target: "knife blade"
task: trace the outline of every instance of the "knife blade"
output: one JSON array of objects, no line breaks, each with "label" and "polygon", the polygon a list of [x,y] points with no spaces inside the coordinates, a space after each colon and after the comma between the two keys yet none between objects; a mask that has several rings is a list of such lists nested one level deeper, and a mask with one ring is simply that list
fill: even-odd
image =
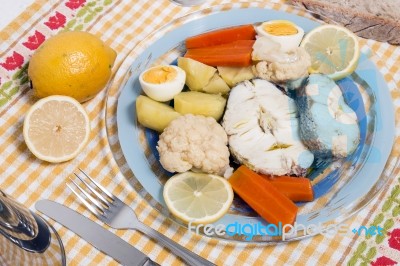
[{"label": "knife blade", "polygon": [[112,257],[120,263],[124,265],[131,266],[158,265],[150,259],[143,253],[116,235],[107,230],[98,224],[75,211],[63,205],[50,200],[39,200],[35,205],[36,209],[69,229],[91,244],[99,250]]}]

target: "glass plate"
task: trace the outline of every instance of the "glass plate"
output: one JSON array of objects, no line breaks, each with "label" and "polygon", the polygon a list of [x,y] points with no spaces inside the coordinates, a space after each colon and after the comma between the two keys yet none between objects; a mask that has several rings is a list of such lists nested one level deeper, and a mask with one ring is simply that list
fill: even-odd
[{"label": "glass plate", "polygon": [[[122,64],[108,92],[106,112],[106,124],[108,137],[112,152],[121,171],[133,187],[157,210],[179,223],[168,211],[162,196],[163,185],[169,176],[159,163],[155,147],[158,139],[158,134],[139,125],[136,119],[135,98],[142,93],[138,79],[139,74],[148,67],[158,64],[170,64],[185,52],[184,41],[187,37],[220,28],[244,24],[253,24],[275,19],[285,19],[293,21],[307,32],[321,24],[312,14],[282,5],[263,3],[237,3],[216,6],[198,11],[173,21],[153,33],[135,47]],[[269,226],[268,231],[251,237],[244,231],[233,236],[228,231],[223,235],[216,234],[212,236],[235,241],[248,241],[268,243],[297,240],[319,233],[334,233],[338,226],[369,203],[387,182],[398,163],[397,158],[384,170],[393,146],[395,127],[393,106],[389,90],[382,76],[375,66],[366,56],[362,55],[357,69],[353,75],[338,82],[344,93],[345,98],[357,114],[361,131],[361,142],[355,153],[347,159],[330,163],[316,161],[310,174],[316,198],[312,203],[299,204],[299,211],[296,222],[309,229],[295,231],[284,239],[276,234],[276,228]],[[256,225],[268,225],[244,203],[237,197],[228,213],[214,224],[226,226],[251,224],[247,231],[254,230]],[[290,10],[290,13],[282,11],[276,9]]]}]

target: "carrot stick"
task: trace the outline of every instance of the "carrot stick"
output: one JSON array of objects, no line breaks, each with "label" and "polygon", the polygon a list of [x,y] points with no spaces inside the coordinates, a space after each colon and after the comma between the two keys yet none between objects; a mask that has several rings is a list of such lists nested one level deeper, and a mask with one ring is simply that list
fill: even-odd
[{"label": "carrot stick", "polygon": [[286,196],[293,201],[313,201],[314,197],[312,186],[310,181],[308,178],[302,177],[281,176],[271,177],[263,176],[275,187],[282,193]]},{"label": "carrot stick", "polygon": [[231,52],[233,53],[228,54],[224,53],[225,54],[219,54],[199,55],[187,53],[184,57],[190,58],[203,63],[210,66],[222,66],[243,67],[250,66],[252,63],[251,52],[241,50],[237,50],[236,53]]},{"label": "carrot stick", "polygon": [[236,48],[216,49],[198,48],[200,49],[190,49],[186,51],[185,56],[211,56],[226,55],[230,55],[234,54],[241,53],[251,54],[252,48],[240,47]]},{"label": "carrot stick", "polygon": [[255,40],[239,40],[234,42],[220,45],[206,47],[198,48],[187,49],[187,54],[192,55],[201,55],[220,54],[231,54],[241,50],[245,51],[252,52],[252,48],[254,44]]},{"label": "carrot stick", "polygon": [[250,66],[252,63],[251,55],[252,51],[252,47],[255,41],[253,40],[238,40],[233,42],[214,46],[198,48],[188,49],[184,57],[190,58],[208,65],[213,66],[232,66],[241,67]]},{"label": "carrot stick", "polygon": [[238,40],[233,42],[217,45],[209,46],[197,48],[190,48],[186,50],[198,51],[202,51],[203,49],[206,51],[212,49],[212,50],[216,50],[220,49],[223,50],[229,48],[252,48],[255,42],[255,40]]},{"label": "carrot stick", "polygon": [[281,222],[282,226],[286,224],[293,224],[296,218],[298,207],[289,199],[276,188],[265,178],[257,174],[245,166],[243,165],[238,168],[228,180],[232,186],[233,190],[263,218],[270,223],[277,225]]},{"label": "carrot stick", "polygon": [[256,35],[255,29],[254,29],[253,25],[247,24],[249,25],[244,25],[217,30],[209,32],[195,36],[187,38],[185,42],[187,49],[211,46],[232,42],[238,40],[254,40]]},{"label": "carrot stick", "polygon": [[[228,47],[237,48],[241,47],[244,48],[252,48],[255,42],[255,40],[251,39],[253,40],[238,40],[231,42],[223,44],[212,46],[207,46],[209,49],[209,47],[220,48],[230,48]],[[201,48],[191,48],[194,49],[200,49],[205,48],[203,47]]]}]

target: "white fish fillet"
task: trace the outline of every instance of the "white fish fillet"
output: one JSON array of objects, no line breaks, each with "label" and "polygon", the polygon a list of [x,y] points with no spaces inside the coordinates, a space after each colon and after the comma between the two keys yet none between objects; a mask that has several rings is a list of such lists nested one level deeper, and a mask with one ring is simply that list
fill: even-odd
[{"label": "white fish fillet", "polygon": [[312,163],[314,158],[313,154],[304,146],[299,137],[299,126],[297,108],[294,100],[287,96],[274,85],[266,80],[259,79],[255,79],[251,81],[244,81],[236,86],[231,90],[222,124],[228,135],[230,150],[234,157],[241,163],[260,173],[274,175],[302,175]]}]

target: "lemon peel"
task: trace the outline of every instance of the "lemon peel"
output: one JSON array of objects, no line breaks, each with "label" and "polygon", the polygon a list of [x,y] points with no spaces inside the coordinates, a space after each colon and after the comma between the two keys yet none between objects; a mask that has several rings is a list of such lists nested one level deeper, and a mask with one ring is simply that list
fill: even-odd
[{"label": "lemon peel", "polygon": [[31,58],[28,69],[28,74],[36,97],[41,98],[53,95],[63,95],[72,97],[81,102],[87,101],[92,98],[105,87],[112,74],[111,69],[116,57],[116,52],[97,37],[87,32],[73,31],[69,32],[62,32],[46,40],[34,53]]}]

